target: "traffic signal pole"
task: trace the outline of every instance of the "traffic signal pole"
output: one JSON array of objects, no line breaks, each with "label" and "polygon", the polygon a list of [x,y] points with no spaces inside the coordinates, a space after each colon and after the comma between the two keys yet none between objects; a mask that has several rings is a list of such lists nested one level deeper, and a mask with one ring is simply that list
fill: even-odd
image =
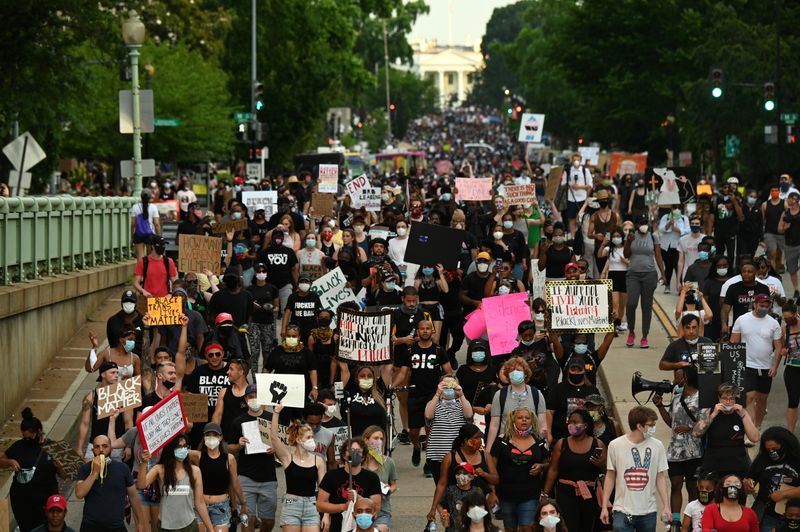
[{"label": "traffic signal pole", "polygon": [[783,137],[781,129],[782,122],[781,117],[781,111],[782,107],[780,85],[781,87],[781,43],[780,34],[781,0],[775,0],[775,23],[776,45],[775,82],[774,88],[775,94],[775,115],[777,119],[777,147],[776,151],[777,167],[777,172],[780,176],[782,172],[782,151]]},{"label": "traffic signal pole", "polygon": [[251,91],[251,119],[249,123],[251,134],[251,143],[253,148],[255,148],[256,142],[256,109],[255,94],[257,79],[257,65],[256,61],[257,47],[256,43],[257,21],[257,0],[251,0],[251,81],[250,85]]}]

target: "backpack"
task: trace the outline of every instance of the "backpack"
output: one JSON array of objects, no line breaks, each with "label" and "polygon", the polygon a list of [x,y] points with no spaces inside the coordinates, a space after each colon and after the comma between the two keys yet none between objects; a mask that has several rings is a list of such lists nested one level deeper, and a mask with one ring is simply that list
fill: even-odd
[{"label": "backpack", "polygon": [[[502,423],[505,406],[505,404],[510,386],[504,386],[500,391],[500,395],[499,399],[500,403],[500,418]],[[539,398],[540,392],[536,386],[527,385],[531,390],[533,398],[534,404],[534,414],[538,414]]]},{"label": "backpack", "polygon": [[[165,253],[162,257],[164,263],[166,275],[166,280],[167,292],[168,294],[171,290],[169,260]],[[147,274],[148,269],[149,257],[144,255],[143,260],[143,268],[141,285],[144,286]]]},{"label": "backpack", "polygon": [[145,217],[143,213],[141,213],[135,216],[134,236],[138,238],[148,238],[154,236],[154,233],[150,223],[149,219]]}]

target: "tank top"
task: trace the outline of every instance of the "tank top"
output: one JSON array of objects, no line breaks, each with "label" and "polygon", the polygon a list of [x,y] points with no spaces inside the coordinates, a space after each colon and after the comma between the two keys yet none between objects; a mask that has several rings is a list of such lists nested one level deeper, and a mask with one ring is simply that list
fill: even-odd
[{"label": "tank top", "polygon": [[645,203],[646,194],[639,195],[638,193],[634,192],[633,200],[632,205],[631,212],[638,212],[646,210],[646,201]]},{"label": "tank top", "polygon": [[302,497],[312,497],[316,495],[317,481],[318,480],[316,463],[317,457],[314,454],[314,464],[309,467],[304,467],[297,464],[292,460],[285,470],[286,490],[286,494]]},{"label": "tank top", "polygon": [[[107,417],[103,419],[98,419],[98,413],[97,406],[98,402],[97,391],[93,390],[93,400],[91,414],[91,436],[88,440],[90,443],[97,435],[106,435],[108,432],[109,423],[111,418]],[[119,415],[116,419],[115,430],[115,434],[119,439],[125,432],[125,421],[123,415]]]},{"label": "tank top", "polygon": [[228,466],[228,455],[222,451],[216,459],[210,457],[206,452],[202,452],[199,463],[199,467],[202,473],[203,493],[210,496],[223,495],[227,494],[230,482],[230,476]]},{"label": "tank top", "polygon": [[627,271],[628,267],[627,263],[623,262],[624,254],[624,247],[617,247],[612,245],[612,246],[607,247],[608,251],[608,255],[607,255],[609,267],[609,271]]},{"label": "tank top", "polygon": [[784,210],[784,202],[780,201],[777,205],[773,205],[770,200],[767,200],[766,207],[764,229],[765,233],[778,234],[778,225],[782,214]]},{"label": "tank top", "polygon": [[221,423],[221,427],[223,430],[223,434],[227,434],[231,424],[233,421],[248,410],[245,395],[239,396],[234,395],[233,385],[226,386],[226,392],[223,399],[223,413]]},{"label": "tank top", "polygon": [[321,253],[322,253],[325,257],[332,258],[335,253],[335,247],[332,243],[329,247],[324,244],[322,244],[320,248]]},{"label": "tank top", "polygon": [[608,449],[609,443],[617,437],[616,430],[613,423],[611,421],[607,416],[603,416],[604,428],[602,433],[597,434],[597,428],[595,427],[595,432],[596,438],[605,444]]},{"label": "tank top", "polygon": [[125,365],[118,365],[118,371],[119,379],[121,380],[133,377],[134,373],[134,368],[133,364],[127,364]]},{"label": "tank top", "polygon": [[[594,232],[601,234],[609,233],[617,225],[617,218],[616,214],[612,210],[608,216],[608,221],[602,221],[598,213],[595,216],[595,221]],[[594,239],[598,244],[602,241]]]},{"label": "tank top", "polygon": [[594,481],[597,477],[597,469],[590,461],[591,456],[598,443],[596,438],[592,438],[592,445],[588,452],[584,453],[575,453],[569,446],[567,437],[563,439],[559,464],[559,477],[566,480],[577,481],[581,480],[588,481]]},{"label": "tank top", "polygon": [[162,529],[173,530],[178,530],[187,527],[195,520],[194,503],[194,495],[188,474],[186,474],[183,479],[177,480],[175,486],[171,489],[162,493],[160,501],[160,524]]},{"label": "tank top", "polygon": [[419,301],[440,301],[441,293],[439,287],[434,278],[432,286],[426,287],[426,284],[424,280],[420,283],[418,290],[419,297]]}]

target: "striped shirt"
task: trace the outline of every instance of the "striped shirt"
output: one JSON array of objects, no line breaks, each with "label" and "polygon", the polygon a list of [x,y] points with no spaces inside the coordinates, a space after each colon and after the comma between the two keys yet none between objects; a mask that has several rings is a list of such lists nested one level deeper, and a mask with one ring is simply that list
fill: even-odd
[{"label": "striped shirt", "polygon": [[426,445],[426,459],[432,461],[441,462],[444,456],[452,450],[452,445],[461,427],[468,421],[464,416],[463,408],[459,399],[451,400],[440,400],[435,408]]}]

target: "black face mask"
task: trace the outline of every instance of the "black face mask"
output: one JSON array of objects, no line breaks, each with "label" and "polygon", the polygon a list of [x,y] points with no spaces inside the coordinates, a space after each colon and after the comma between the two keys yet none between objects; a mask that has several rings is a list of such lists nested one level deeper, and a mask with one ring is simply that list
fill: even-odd
[{"label": "black face mask", "polygon": [[732,500],[738,499],[740,492],[740,488],[736,486],[728,486],[723,488],[724,496],[728,499],[734,499]]},{"label": "black face mask", "polygon": [[235,289],[238,285],[238,279],[235,277],[227,277],[223,279],[223,281],[226,287],[230,290],[231,290]]},{"label": "black face mask", "polygon": [[783,458],[783,453],[781,452],[781,448],[776,450],[768,451],[769,458],[773,461],[777,462]]},{"label": "black face mask", "polygon": [[176,383],[174,382],[168,381],[164,381],[163,384],[166,389],[170,390],[174,387]]},{"label": "black face mask", "polygon": [[787,529],[792,530],[800,530],[800,519],[786,519],[786,525]]},{"label": "black face mask", "polygon": [[710,503],[713,497],[712,496],[712,492],[706,491],[699,491],[698,494],[698,499],[701,504],[706,505]]},{"label": "black face mask", "polygon": [[154,245],[153,248],[156,253],[157,254],[162,256],[165,251],[165,246],[163,245]]},{"label": "black face mask", "polygon": [[585,374],[583,373],[579,373],[581,374],[568,374],[568,379],[571,384],[575,385],[579,385],[583,383],[585,378]]}]

